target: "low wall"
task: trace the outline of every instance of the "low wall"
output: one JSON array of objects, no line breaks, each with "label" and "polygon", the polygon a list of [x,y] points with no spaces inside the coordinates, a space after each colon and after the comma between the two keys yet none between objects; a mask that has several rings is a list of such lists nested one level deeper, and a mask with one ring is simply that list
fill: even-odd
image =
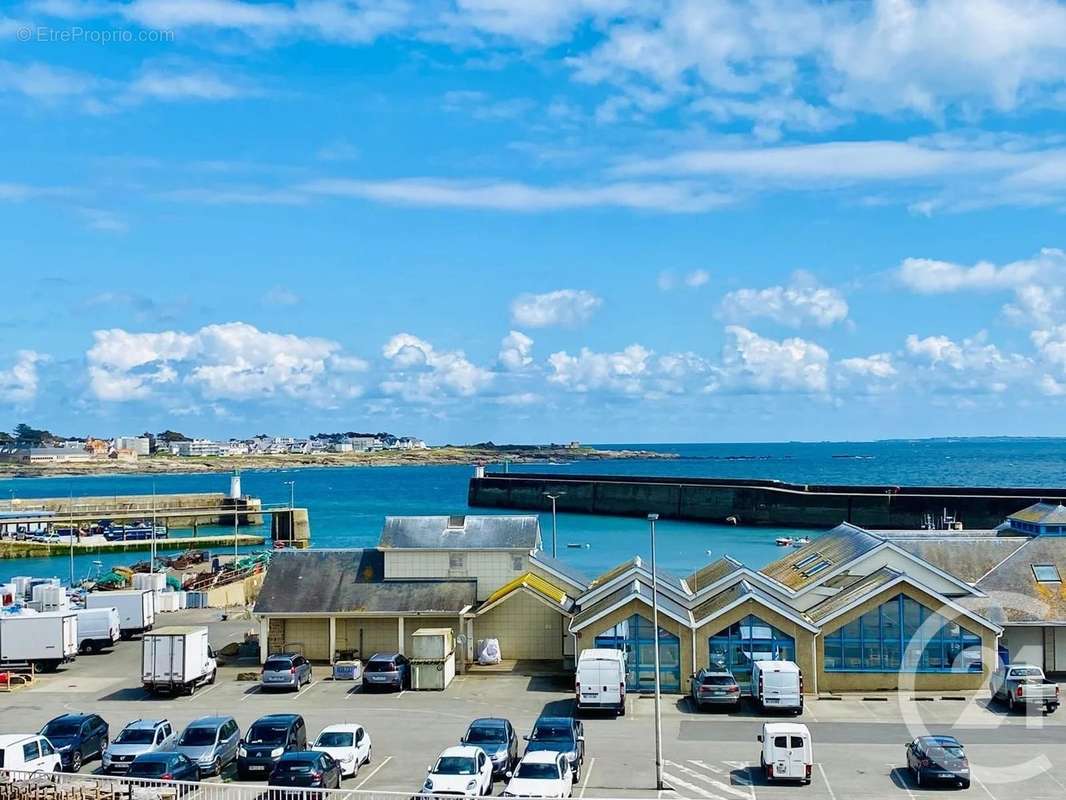
[{"label": "low wall", "polygon": [[470,480],[468,499],[470,506],[551,511],[551,504],[545,493],[561,494],[556,503],[559,511],[607,515],[642,516],[654,512],[665,518],[735,524],[827,529],[845,521],[871,529],[920,529],[929,515],[938,521],[946,511],[970,529],[996,527],[1010,514],[1040,500],[1066,503],[1066,488],[990,488],[806,485],[763,480],[573,475],[530,473],[490,473]]}]

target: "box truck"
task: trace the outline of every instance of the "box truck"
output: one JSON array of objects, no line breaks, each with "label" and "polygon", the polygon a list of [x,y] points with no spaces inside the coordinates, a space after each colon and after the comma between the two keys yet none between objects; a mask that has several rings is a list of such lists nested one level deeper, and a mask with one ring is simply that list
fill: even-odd
[{"label": "box truck", "polygon": [[123,591],[95,592],[86,595],[86,608],[116,608],[119,614],[121,638],[127,640],[153,628],[155,615],[155,594],[149,590],[127,590]]},{"label": "box truck", "polygon": [[41,672],[54,672],[60,665],[74,660],[77,654],[78,642],[77,615],[73,612],[52,612],[35,614],[0,615],[0,666],[5,666],[30,663]]},{"label": "box truck", "polygon": [[120,639],[120,619],[117,609],[113,607],[106,608],[89,608],[77,610],[78,628],[79,653],[99,653],[102,649],[111,647]]},{"label": "box truck", "polygon": [[142,685],[151,693],[175,693],[186,692],[191,695],[201,685],[215,683],[217,664],[208,640],[208,631],[207,627],[175,626],[162,628],[145,634],[142,638]]}]

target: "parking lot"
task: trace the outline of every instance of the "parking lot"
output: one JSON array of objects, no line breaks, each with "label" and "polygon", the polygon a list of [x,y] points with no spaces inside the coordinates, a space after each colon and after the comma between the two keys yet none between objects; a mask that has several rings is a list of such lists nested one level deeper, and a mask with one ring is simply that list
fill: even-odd
[{"label": "parking lot", "polygon": [[[954,734],[965,744],[975,773],[970,793],[993,800],[1021,798],[1062,798],[1066,791],[1066,711],[1047,717],[1009,717],[981,696],[914,700],[845,698],[809,700],[802,719],[812,730],[816,766],[811,786],[767,785],[758,772],[759,751],[756,739],[764,719],[747,709],[731,714],[694,712],[685,698],[663,696],[664,796],[700,800],[754,800],[803,797],[812,800],[924,799],[944,792],[916,788],[903,768],[905,744],[920,733]],[[85,656],[56,674],[40,678],[34,688],[0,696],[0,733],[34,732],[53,716],[69,711],[94,711],[109,721],[112,737],[130,720],[167,717],[178,728],[205,714],[232,714],[243,730],[262,714],[296,710],[306,718],[309,739],[330,723],[360,722],[372,736],[374,759],[344,786],[369,791],[415,792],[439,751],[459,740],[470,720],[484,715],[510,718],[520,734],[528,732],[538,715],[572,713],[570,681],[548,677],[460,675],[444,693],[365,694],[355,684],[329,681],[326,667],[316,667],[313,683],[294,694],[264,693],[256,683],[237,681],[238,666],[221,668],[217,683],[189,697],[155,698],[139,686],[140,643],[121,642],[111,655]],[[587,756],[575,797],[656,797],[653,699],[630,695],[626,717],[585,717]],[[167,615],[166,624],[209,624],[215,648],[238,639],[255,624],[248,620],[219,621],[218,611],[199,610]],[[83,770],[97,771],[100,762],[92,761]]]}]

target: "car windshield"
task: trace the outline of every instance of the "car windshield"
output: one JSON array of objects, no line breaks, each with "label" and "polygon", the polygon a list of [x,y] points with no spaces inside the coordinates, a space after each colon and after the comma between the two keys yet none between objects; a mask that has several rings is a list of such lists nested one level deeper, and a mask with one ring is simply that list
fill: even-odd
[{"label": "car windshield", "polygon": [[155,733],[155,729],[145,728],[128,728],[121,731],[114,741],[117,744],[149,744],[154,741]]},{"label": "car windshield", "polygon": [[731,685],[736,682],[731,676],[713,675],[704,675],[701,680],[701,684],[707,686],[726,686]]},{"label": "car windshield", "polygon": [[365,667],[365,672],[392,672],[396,670],[395,665],[390,661],[376,661],[370,660]]},{"label": "car windshield", "polygon": [[504,729],[502,727],[474,726],[468,729],[465,741],[475,744],[486,743],[504,743],[507,739]]},{"label": "car windshield", "polygon": [[554,724],[539,724],[534,728],[532,739],[536,741],[572,741],[573,737],[571,726]]},{"label": "car windshield", "polygon": [[66,720],[53,720],[46,725],[42,732],[45,737],[69,737],[77,735],[80,729],[80,724]]},{"label": "car windshield", "polygon": [[353,744],[354,736],[352,732],[347,732],[337,731],[331,732],[327,731],[320,734],[315,746],[320,747],[351,747]]},{"label": "car windshield", "polygon": [[1036,678],[1041,676],[1040,670],[1031,667],[1029,668],[1023,668],[1011,670],[1010,677],[1032,677]]},{"label": "car windshield", "polygon": [[184,731],[178,743],[183,746],[206,746],[215,744],[216,733],[214,728],[206,727],[190,727]]},{"label": "car windshield", "polygon": [[453,756],[444,756],[439,758],[433,772],[440,775],[474,775],[476,771],[476,767],[474,759],[469,757]]},{"label": "car windshield", "polygon": [[263,667],[264,671],[278,672],[279,671],[289,671],[293,666],[291,661],[284,659],[268,659]]},{"label": "car windshield", "polygon": [[560,777],[558,768],[556,764],[534,763],[526,763],[524,762],[520,764],[515,777],[525,779],[555,780]]},{"label": "car windshield", "polygon": [[165,762],[157,761],[152,761],[140,763],[134,762],[130,767],[128,774],[132,777],[159,777],[168,771],[168,766]]},{"label": "car windshield", "polygon": [[248,732],[246,736],[247,743],[252,744],[274,744],[284,742],[288,732],[288,727],[268,724],[254,724]]}]

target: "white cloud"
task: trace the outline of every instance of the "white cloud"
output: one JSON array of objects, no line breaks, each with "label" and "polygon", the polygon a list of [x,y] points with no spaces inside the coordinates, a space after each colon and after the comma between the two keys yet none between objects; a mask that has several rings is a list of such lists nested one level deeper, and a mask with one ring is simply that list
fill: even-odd
[{"label": "white cloud", "polygon": [[803,273],[796,273],[790,286],[773,286],[762,289],[741,289],[727,293],[721,301],[718,312],[721,319],[734,322],[745,322],[752,319],[765,318],[786,326],[798,328],[810,324],[824,329],[843,321],[848,317],[849,307],[842,294],[836,289],[817,286],[811,277]]},{"label": "white cloud", "polygon": [[340,345],[330,340],[261,331],[247,323],[235,322],[206,326],[194,332],[166,331],[155,333],[132,333],[118,328],[94,332],[94,346],[86,353],[91,389],[98,399],[112,401],[142,399],[155,394],[158,387],[167,386],[169,394],[188,387],[208,399],[250,400],[281,396],[303,399],[320,406],[358,395],[361,390],[348,376],[367,367],[364,361],[342,354]]},{"label": "white cloud", "polygon": [[856,376],[882,379],[886,379],[897,375],[897,371],[893,363],[891,354],[885,353],[880,353],[867,356],[846,358],[839,361],[838,366],[846,372]]},{"label": "white cloud", "polygon": [[33,401],[37,394],[39,382],[38,364],[46,360],[46,356],[31,350],[20,350],[15,353],[15,361],[8,369],[0,370],[0,399],[17,407],[21,407]]},{"label": "white cloud", "polygon": [[916,292],[926,294],[948,293],[966,290],[982,291],[1001,290],[1012,290],[1052,271],[1059,272],[1066,271],[1066,254],[1061,249],[1043,249],[1037,257],[1012,262],[999,266],[987,261],[981,261],[971,266],[927,258],[906,258],[899,267],[898,277],[906,287]]},{"label": "white cloud", "polygon": [[1035,331],[1031,334],[1031,338],[1044,360],[1066,372],[1066,325],[1059,325],[1044,329]]},{"label": "white cloud", "polygon": [[554,326],[575,326],[585,322],[599,309],[603,302],[601,298],[586,290],[563,289],[541,294],[521,294],[511,303],[511,317],[516,324],[536,328]]},{"label": "white cloud", "polygon": [[498,356],[498,360],[505,370],[518,371],[530,366],[533,362],[532,351],[534,340],[520,331],[511,330],[502,340]]},{"label": "white cloud", "polygon": [[1017,353],[1004,353],[995,345],[987,341],[987,335],[983,332],[959,342],[941,334],[923,337],[913,334],[906,336],[904,355],[909,361],[910,378],[913,384],[926,392],[963,393],[981,392],[990,393],[1001,393],[1007,390],[1012,382],[1022,381],[1029,382],[1034,364],[1031,358]]},{"label": "white cloud", "polygon": [[721,363],[715,380],[706,388],[710,391],[757,392],[793,392],[821,394],[828,390],[829,354],[825,349],[813,342],[799,338],[790,338],[779,341],[763,337],[744,327],[732,325],[726,328],[727,342],[723,348]]},{"label": "white cloud", "polygon": [[633,344],[618,352],[606,353],[595,352],[583,347],[576,356],[563,351],[553,353],[549,356],[548,363],[551,370],[547,380],[571,391],[581,393],[603,390],[625,394],[639,394],[643,389],[643,379],[647,376],[652,352],[638,344]]},{"label": "white cloud", "polygon": [[1063,317],[1066,312],[1066,290],[1060,285],[1043,286],[1039,285],[1024,285],[1015,289],[1015,301],[1004,306],[1004,315],[1013,322],[1022,326],[1030,326],[1035,325],[1046,326]]},{"label": "white cloud", "polygon": [[657,279],[657,285],[661,291],[670,291],[682,285],[688,288],[698,288],[708,284],[711,275],[706,270],[696,269],[679,276],[670,270],[660,272]]},{"label": "white cloud", "polygon": [[250,87],[241,85],[216,74],[202,70],[187,72],[177,72],[154,69],[144,72],[131,82],[125,89],[126,100],[152,99],[165,101],[194,100],[223,101],[251,95],[256,92]]},{"label": "white cloud", "polygon": [[469,397],[480,393],[492,383],[493,375],[490,371],[477,366],[468,360],[462,351],[438,351],[429,342],[407,333],[401,333],[392,337],[382,348],[383,357],[397,370],[380,383],[384,394],[397,395],[410,402],[427,403],[437,402],[449,396]]}]

